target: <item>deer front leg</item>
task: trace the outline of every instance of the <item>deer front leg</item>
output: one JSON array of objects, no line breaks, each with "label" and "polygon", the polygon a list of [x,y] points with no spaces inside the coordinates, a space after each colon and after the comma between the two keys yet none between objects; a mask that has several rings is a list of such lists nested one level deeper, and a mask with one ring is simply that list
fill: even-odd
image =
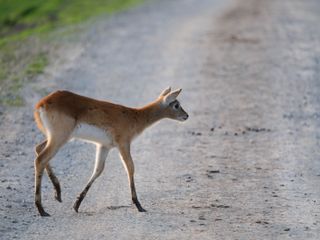
[{"label": "deer front leg", "polygon": [[145,212],[147,211],[143,208],[138,200],[135,187],[134,178],[134,166],[132,158],[130,152],[130,144],[126,143],[124,144],[119,144],[118,148],[119,148],[120,153],[122,161],[126,169],[128,176],[129,184],[131,192],[132,200],[132,201],[135,205],[137,208],[139,212]]},{"label": "deer front leg", "polygon": [[108,148],[100,145],[97,145],[96,150],[96,156],[95,165],[93,173],[88,182],[86,186],[82,192],[81,192],[77,198],[76,202],[75,202],[73,207],[76,212],[78,212],[78,210],[82,201],[86,195],[91,186],[95,180],[97,178],[100,176],[103,170],[105,165],[105,161],[107,157],[109,150]]}]

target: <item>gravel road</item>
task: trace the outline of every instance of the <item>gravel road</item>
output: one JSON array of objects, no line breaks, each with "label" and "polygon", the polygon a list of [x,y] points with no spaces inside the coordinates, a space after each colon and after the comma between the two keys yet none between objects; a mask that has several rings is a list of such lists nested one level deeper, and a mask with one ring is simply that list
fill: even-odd
[{"label": "gravel road", "polygon": [[[0,109],[0,239],[6,239],[211,239],[320,239],[320,153],[319,149],[320,131],[320,3],[316,0],[303,1],[299,0],[237,0],[233,1],[213,0],[157,0],[108,18],[103,17],[88,27],[79,40],[66,43],[57,62],[48,67],[46,73],[25,89],[27,106],[17,109]],[[94,162],[94,146],[83,142],[70,142],[51,160],[62,186],[62,203],[54,201],[52,185],[45,176],[43,186],[43,205],[52,216],[48,218],[39,218],[33,203],[33,147],[43,139],[33,122],[32,109],[34,104],[42,95],[43,90],[68,89],[82,94],[131,106],[141,106],[157,97],[160,92],[169,85],[175,88],[183,88],[180,101],[191,117],[183,124],[166,119],[148,130],[134,142],[132,153],[136,168],[136,187],[141,203],[148,212],[140,214],[131,203],[126,174],[116,150],[109,155],[104,172],[89,191],[77,214],[71,209],[78,193],[82,190],[91,174]]]}]

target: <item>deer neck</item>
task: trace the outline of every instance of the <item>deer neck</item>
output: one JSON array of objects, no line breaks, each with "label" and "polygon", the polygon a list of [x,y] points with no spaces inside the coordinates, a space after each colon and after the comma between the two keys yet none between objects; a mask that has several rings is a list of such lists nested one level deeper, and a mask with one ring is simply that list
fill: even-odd
[{"label": "deer neck", "polygon": [[165,116],[163,116],[163,113],[161,105],[156,101],[155,101],[141,108],[137,109],[137,124],[138,132],[142,132],[145,129],[163,118],[165,118]]}]

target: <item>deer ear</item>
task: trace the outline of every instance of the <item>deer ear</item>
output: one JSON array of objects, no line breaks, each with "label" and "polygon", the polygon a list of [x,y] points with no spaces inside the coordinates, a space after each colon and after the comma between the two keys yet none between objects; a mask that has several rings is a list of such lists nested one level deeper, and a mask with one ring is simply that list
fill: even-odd
[{"label": "deer ear", "polygon": [[162,92],[159,97],[163,97],[168,94],[171,90],[171,87],[169,87],[164,90]]},{"label": "deer ear", "polygon": [[164,100],[165,104],[169,105],[171,102],[175,101],[178,96],[182,90],[183,89],[179,89],[177,90],[176,90],[172,92],[171,92],[164,97]]}]

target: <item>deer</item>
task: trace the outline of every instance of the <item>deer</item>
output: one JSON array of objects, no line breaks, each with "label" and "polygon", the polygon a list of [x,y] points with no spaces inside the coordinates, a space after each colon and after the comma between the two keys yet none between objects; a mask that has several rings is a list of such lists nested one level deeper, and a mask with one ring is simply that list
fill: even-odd
[{"label": "deer", "polygon": [[56,200],[62,203],[60,183],[49,162],[64,144],[73,139],[78,139],[96,144],[96,153],[94,169],[92,174],[83,190],[78,196],[73,206],[73,208],[77,213],[81,203],[95,180],[100,176],[103,171],[108,152],[113,148],[119,149],[120,156],[127,173],[132,201],[139,212],[146,212],[139,202],[136,191],[134,180],[134,165],[130,150],[131,143],[138,136],[148,127],[162,119],[166,118],[176,120],[182,122],[188,119],[188,115],[182,107],[177,99],[182,89],[172,91],[170,86],[159,95],[157,99],[142,107],[138,108],[133,108],[109,102],[86,97],[66,90],[56,91],[43,98],[35,105],[34,116],[37,126],[47,139],[35,147],[36,157],[34,161],[35,175],[35,190],[34,201],[38,211],[41,216],[51,216],[43,209],[41,198],[41,184],[44,171],[46,172],[54,187]]}]

